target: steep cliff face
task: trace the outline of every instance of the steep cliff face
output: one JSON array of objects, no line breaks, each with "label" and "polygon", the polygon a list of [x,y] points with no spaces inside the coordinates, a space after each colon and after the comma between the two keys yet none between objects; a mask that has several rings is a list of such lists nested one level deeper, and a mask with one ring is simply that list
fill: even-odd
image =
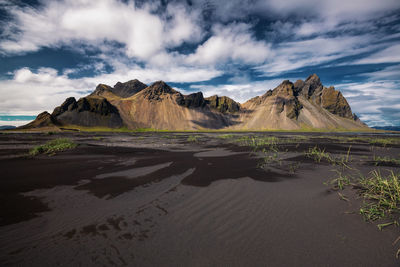
[{"label": "steep cliff face", "polygon": [[286,80],[274,89],[266,91],[263,95],[255,97],[242,104],[238,103],[226,96],[213,96],[205,98],[201,92],[184,95],[172,88],[163,81],[158,81],[148,86],[137,80],[132,80],[125,83],[118,83],[113,87],[103,84],[99,84],[93,93],[76,101],[75,98],[67,98],[63,104],[55,109],[51,115],[43,112],[31,127],[49,124],[60,125],[100,126],[113,128],[125,126],[132,128],[147,128],[177,130],[224,129],[242,130],[295,129],[309,128],[332,129],[338,128],[345,129],[362,129],[366,127],[352,112],[350,107],[343,95],[332,87],[323,86],[318,76],[314,74],[308,77],[305,81],[299,80],[294,83]]},{"label": "steep cliff face", "polygon": [[294,85],[294,90],[295,94],[302,96],[309,100],[311,102],[327,110],[333,114],[340,116],[345,118],[354,119],[350,106],[342,94],[333,87],[328,88],[323,86],[319,78],[316,74],[312,74],[305,81],[299,80]]},{"label": "steep cliff face", "polygon": [[342,117],[356,119],[351,110],[350,106],[340,91],[335,90],[333,86],[328,88],[325,87],[322,92],[321,99],[321,106],[332,113]]}]

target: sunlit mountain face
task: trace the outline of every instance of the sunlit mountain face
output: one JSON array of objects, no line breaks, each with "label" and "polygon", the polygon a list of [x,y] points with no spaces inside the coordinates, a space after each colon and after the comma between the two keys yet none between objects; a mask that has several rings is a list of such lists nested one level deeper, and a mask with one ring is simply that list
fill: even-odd
[{"label": "sunlit mountain face", "polygon": [[2,1],[0,6],[0,115],[14,117],[34,115],[46,110],[50,111],[69,97],[79,98],[93,91],[100,82],[113,86],[119,81],[123,82],[136,79],[148,84],[161,79],[183,93],[202,91],[205,97],[216,95],[227,95],[236,101],[241,102],[274,88],[287,79],[294,82],[316,72],[325,86],[332,86],[341,91],[359,118],[370,126],[400,126],[400,4],[398,0],[315,1],[311,0],[267,1],[248,0],[244,1],[195,0],[189,1],[121,1],[101,0],[95,1],[81,0],[59,1]]}]

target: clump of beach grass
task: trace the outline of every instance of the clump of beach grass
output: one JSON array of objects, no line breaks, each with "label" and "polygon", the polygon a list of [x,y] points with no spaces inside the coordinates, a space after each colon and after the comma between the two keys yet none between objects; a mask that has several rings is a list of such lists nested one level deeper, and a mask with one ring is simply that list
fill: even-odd
[{"label": "clump of beach grass", "polygon": [[31,156],[35,156],[39,154],[54,154],[57,152],[65,151],[66,150],[75,148],[77,145],[69,139],[67,138],[59,138],[57,139],[53,139],[42,145],[36,146],[29,151],[29,155]]},{"label": "clump of beach grass", "polygon": [[235,138],[235,135],[231,134],[225,134],[217,136],[218,138],[223,139],[231,139]]},{"label": "clump of beach grass", "polygon": [[390,171],[389,175],[385,177],[378,171],[374,169],[369,177],[365,177],[360,179],[361,194],[364,198],[364,203],[359,212],[369,221],[373,221],[384,218],[391,217],[392,215],[400,212],[400,185],[399,181],[400,175]]},{"label": "clump of beach grass", "polygon": [[309,148],[308,152],[304,153],[306,154],[306,157],[314,159],[314,161],[319,163],[322,159],[326,159],[328,162],[332,162],[332,159],[329,153],[324,151],[326,150],[324,149],[322,149],[317,146],[312,147],[314,148]]},{"label": "clump of beach grass", "polygon": [[360,195],[365,199],[359,211],[364,217],[366,221],[375,221],[383,219],[389,219],[393,222],[379,224],[377,228],[381,229],[393,224],[397,225],[399,224],[398,220],[393,217],[396,214],[400,214],[400,175],[392,171],[391,170],[387,176],[382,175],[380,171],[376,170],[373,171],[367,176],[360,175],[357,179],[353,177],[345,175],[341,172],[336,170],[338,177],[332,180],[328,183],[336,190],[343,190],[346,186],[351,185],[359,190]]},{"label": "clump of beach grass", "polygon": [[338,190],[342,190],[347,186],[351,184],[350,177],[345,175],[341,172],[337,170],[334,170],[337,172],[338,176],[338,177],[331,180],[328,184],[329,184],[334,188],[332,189]]},{"label": "clump of beach grass", "polygon": [[195,143],[199,142],[199,138],[202,136],[194,135],[190,135],[187,139],[188,142],[197,142]]},{"label": "clump of beach grass", "polygon": [[244,136],[236,140],[242,145],[251,147],[254,151],[258,151],[262,150],[265,151],[265,149],[275,152],[278,152],[278,146],[279,140],[278,138],[273,136],[265,137],[245,136]]}]

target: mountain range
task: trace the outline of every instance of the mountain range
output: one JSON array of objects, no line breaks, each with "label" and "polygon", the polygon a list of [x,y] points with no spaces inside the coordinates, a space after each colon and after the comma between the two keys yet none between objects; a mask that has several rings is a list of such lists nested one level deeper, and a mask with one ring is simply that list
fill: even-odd
[{"label": "mountain range", "polygon": [[77,100],[72,97],[68,98],[51,113],[46,112],[40,113],[34,121],[20,128],[62,127],[75,126],[120,128],[125,127],[130,129],[145,128],[173,130],[205,130],[209,129],[244,130],[273,130],[280,129],[287,130],[310,129],[336,129],[351,130],[368,128],[352,111],[350,106],[341,92],[332,87],[324,87],[317,75],[313,73],[305,81],[299,80],[294,83],[286,80],[274,89],[266,91],[263,95],[255,97],[241,104],[226,96],[218,96],[204,97],[201,92],[185,95],[174,89],[164,82],[159,80],[149,86],[135,79],[124,83],[119,82],[113,87],[100,83],[92,93]]}]

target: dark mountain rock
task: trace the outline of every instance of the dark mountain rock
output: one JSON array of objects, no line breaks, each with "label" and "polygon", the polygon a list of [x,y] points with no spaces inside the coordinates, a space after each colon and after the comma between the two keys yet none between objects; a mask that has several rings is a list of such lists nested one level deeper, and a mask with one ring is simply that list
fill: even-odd
[{"label": "dark mountain rock", "polygon": [[316,74],[312,74],[307,78],[305,82],[305,86],[303,88],[303,94],[308,96],[310,98],[316,96],[322,91],[323,87],[322,83],[321,83],[320,79]]},{"label": "dark mountain rock", "polygon": [[92,96],[101,96],[106,92],[112,92],[113,88],[107,85],[103,84],[99,84],[96,88],[95,91],[94,91],[89,95]]},{"label": "dark mountain rock", "polygon": [[282,112],[286,106],[286,116],[292,119],[297,119],[299,114],[302,107],[296,95],[295,91],[295,87],[293,83],[287,80],[285,80],[269,94],[272,96],[276,96],[275,105],[276,103],[278,111]]},{"label": "dark mountain rock", "polygon": [[181,95],[181,94],[177,97],[176,101],[179,105],[184,106],[188,108],[192,108],[203,107],[206,105],[203,95],[201,92],[196,92],[198,93],[194,93],[187,95]]},{"label": "dark mountain rock", "polygon": [[143,90],[143,93],[144,97],[150,100],[154,100],[157,101],[161,100],[160,96],[167,94],[177,94],[181,95],[181,94],[173,89],[163,81],[157,81],[150,86]]},{"label": "dark mountain rock", "polygon": [[236,102],[232,99],[228,97],[224,96],[218,97],[220,96],[215,95],[205,99],[210,108],[217,110],[222,113],[234,113],[240,111],[241,107],[239,103]]},{"label": "dark mountain rock", "polygon": [[305,81],[299,80],[294,84],[294,95],[301,95],[308,99],[311,102],[327,110],[333,114],[343,117],[357,120],[353,116],[350,106],[342,94],[333,87],[328,88],[323,86],[319,78],[316,74],[312,74]]},{"label": "dark mountain rock", "polygon": [[319,77],[315,74],[311,74],[306,80],[307,81],[298,80],[294,85],[293,92],[294,90],[294,95],[301,95],[310,100],[318,105],[322,104],[321,103],[320,98],[323,88],[323,86],[321,82]]},{"label": "dark mountain rock", "polygon": [[141,91],[146,88],[147,88],[147,85],[143,83],[136,79],[123,83],[119,82],[115,84],[113,89],[112,90],[113,93],[123,98],[126,98],[131,96]]},{"label": "dark mountain rock", "polygon": [[123,122],[119,114],[118,109],[111,104],[107,99],[100,97],[95,97],[89,96],[80,99],[77,101],[73,98],[69,98],[59,107],[55,108],[52,115],[58,122],[64,125],[75,125],[92,127],[93,126],[101,126],[113,128],[123,127]]},{"label": "dark mountain rock", "polygon": [[52,115],[55,117],[56,117],[61,114],[67,111],[69,111],[74,109],[78,106],[77,105],[76,101],[74,97],[70,97],[66,99],[61,106],[55,108],[53,111]]},{"label": "dark mountain rock", "polygon": [[332,113],[338,115],[342,117],[354,119],[354,117],[350,107],[348,103],[340,91],[335,90],[334,87],[325,88],[322,90],[321,101],[321,106]]},{"label": "dark mountain rock", "polygon": [[99,84],[90,96],[104,96],[104,93],[109,92],[114,94],[120,97],[125,98],[129,97],[141,91],[146,88],[147,88],[147,85],[141,82],[136,79],[123,83],[119,82],[118,82],[112,87],[105,84]]},{"label": "dark mountain rock", "polygon": [[49,127],[56,126],[60,125],[60,124],[55,117],[50,114],[46,111],[41,113],[36,117],[36,119],[35,120],[26,125],[17,128],[23,129],[30,128],[36,128]]}]

